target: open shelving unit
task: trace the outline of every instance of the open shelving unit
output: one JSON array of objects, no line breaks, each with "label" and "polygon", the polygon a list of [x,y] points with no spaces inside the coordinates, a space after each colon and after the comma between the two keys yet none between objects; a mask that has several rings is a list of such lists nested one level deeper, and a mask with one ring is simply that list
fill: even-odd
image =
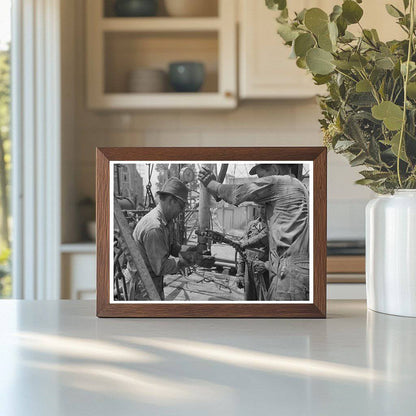
[{"label": "open shelving unit", "polygon": [[[234,108],[237,104],[236,37],[236,19],[235,2],[228,0],[210,0],[218,2],[218,16],[184,18],[163,16],[134,18],[126,17],[114,17],[111,11],[111,2],[107,1],[87,0],[87,104],[89,109],[204,109]],[[139,68],[163,69],[167,74],[169,63],[176,61],[197,61],[205,64],[206,78],[201,91],[193,93],[178,93],[168,89],[160,93],[128,93],[127,80],[129,72]]]}]

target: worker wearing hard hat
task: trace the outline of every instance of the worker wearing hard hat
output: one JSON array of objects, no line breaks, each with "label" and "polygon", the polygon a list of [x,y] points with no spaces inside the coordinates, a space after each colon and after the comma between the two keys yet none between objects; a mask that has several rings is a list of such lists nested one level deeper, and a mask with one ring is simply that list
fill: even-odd
[{"label": "worker wearing hard hat", "polygon": [[174,242],[174,233],[172,220],[178,217],[184,210],[187,202],[188,194],[188,190],[185,184],[177,178],[173,177],[166,181],[161,190],[156,193],[159,195],[159,204],[154,208],[139,221],[133,232],[133,238],[137,243],[146,265],[156,287],[162,300],[164,300],[163,283],[163,277],[168,274],[175,274],[182,268],[191,265],[197,260],[196,258],[191,262],[179,256],[180,245]]},{"label": "worker wearing hard hat", "polygon": [[267,293],[267,300],[282,301],[304,301],[309,300],[309,243],[308,192],[305,187],[292,173],[292,165],[284,164],[257,164],[250,171],[250,175],[258,175],[258,180],[238,185],[231,185],[218,183],[213,172],[203,167],[198,176],[202,184],[206,186],[208,192],[218,199],[222,199],[237,206],[243,202],[250,201],[265,205],[267,226],[269,234],[269,261],[262,266],[270,271],[270,286]]}]

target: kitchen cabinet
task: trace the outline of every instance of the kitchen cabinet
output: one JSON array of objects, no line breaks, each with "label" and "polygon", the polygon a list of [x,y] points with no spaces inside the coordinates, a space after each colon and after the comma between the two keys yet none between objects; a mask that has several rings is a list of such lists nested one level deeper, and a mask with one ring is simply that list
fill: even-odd
[{"label": "kitchen cabinet", "polygon": [[75,244],[61,244],[61,251],[62,280],[61,291],[61,298],[65,299],[80,300],[84,300],[95,299],[96,295],[96,266],[95,243],[77,243]]},{"label": "kitchen cabinet", "polygon": [[[276,32],[277,27],[275,18],[279,12],[268,10],[263,1],[239,0],[239,95],[243,99],[307,98],[312,97],[319,93],[320,88],[314,85],[311,75],[296,66],[295,60],[289,59],[290,49],[284,45],[280,37]],[[294,0],[289,3],[290,10],[299,11],[306,7],[321,6],[318,1],[304,0]]]},{"label": "kitchen cabinet", "polygon": [[[182,109],[233,108],[237,105],[236,32],[236,9],[234,0],[209,0],[217,3],[218,16],[198,17],[170,17],[162,14],[155,17],[115,17],[112,12],[111,1],[95,0],[87,0],[87,9],[87,104],[89,109],[126,109],[157,108]],[[167,71],[170,63],[176,61],[197,61],[205,64],[206,78],[201,91],[193,93],[179,93],[166,89],[166,92],[150,93],[142,93],[128,92],[127,81],[130,72],[139,69],[147,68]]]},{"label": "kitchen cabinet", "polygon": [[[217,16],[184,18],[167,16],[163,13],[157,17],[130,18],[116,17],[112,11],[113,0],[87,0],[87,104],[90,109],[214,109],[236,108],[238,99],[296,99],[309,98],[325,92],[325,88],[314,85],[311,75],[296,66],[295,60],[289,58],[290,50],[276,33],[276,17],[279,12],[268,10],[263,1],[245,0],[206,0],[217,3]],[[138,68],[167,69],[169,62],[182,60],[203,61],[208,75],[200,93],[176,93],[171,91],[162,93],[129,93],[126,86],[129,72]],[[387,14],[384,6],[376,2],[368,2],[360,5],[364,8],[363,27],[376,27],[382,40],[403,36],[392,17]],[[330,13],[334,4],[339,4],[338,0],[292,0],[289,5],[291,13],[312,7],[319,7]],[[392,3],[402,7],[401,0],[393,0]],[[350,26],[350,31],[357,32],[359,26]],[[238,21],[238,55],[236,22]]]},{"label": "kitchen cabinet", "polygon": [[[243,99],[272,99],[305,98],[312,97],[325,91],[324,87],[314,86],[311,75],[296,66],[295,60],[288,58],[291,52],[290,48],[284,45],[282,40],[276,32],[277,26],[275,18],[279,12],[268,10],[263,1],[239,0],[239,96]],[[361,22],[364,27],[377,29],[381,40],[387,40],[404,37],[404,33],[388,14],[383,4],[373,1],[368,1],[361,4],[364,10],[364,15]],[[319,7],[327,12],[331,11],[334,4],[342,3],[336,0],[291,0],[288,4],[290,13],[300,11],[304,8]],[[360,29],[358,25],[349,26],[350,31],[358,33]],[[402,9],[402,0],[395,0],[391,3]]]}]

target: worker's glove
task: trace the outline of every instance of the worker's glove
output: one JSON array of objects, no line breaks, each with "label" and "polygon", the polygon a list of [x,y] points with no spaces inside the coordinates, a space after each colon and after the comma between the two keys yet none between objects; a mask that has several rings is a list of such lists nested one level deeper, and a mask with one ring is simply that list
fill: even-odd
[{"label": "worker's glove", "polygon": [[206,187],[207,187],[210,182],[214,180],[215,182],[216,178],[216,177],[214,173],[210,170],[204,167],[202,167],[198,174],[198,178],[202,184]]},{"label": "worker's glove", "polygon": [[174,242],[171,246],[170,251],[170,255],[172,255],[174,257],[178,257],[181,250],[181,245],[178,243]]},{"label": "worker's glove", "polygon": [[206,255],[202,255],[200,259],[197,259],[196,264],[197,265],[204,268],[210,268],[214,267],[215,263],[216,260],[214,256]]},{"label": "worker's glove", "polygon": [[192,265],[191,262],[190,262],[182,257],[183,256],[179,255],[178,263],[178,268],[181,270],[183,270],[191,266]]},{"label": "worker's glove", "polygon": [[209,268],[213,267],[215,263],[215,258],[209,254],[204,254],[199,251],[197,246],[182,246],[182,250],[179,254],[179,263],[188,266],[196,265],[200,267]]},{"label": "worker's glove", "polygon": [[197,246],[183,246],[182,249],[179,254],[179,263],[184,265],[187,266],[191,266],[197,264],[202,261],[203,256],[202,255],[202,254],[197,251]]}]

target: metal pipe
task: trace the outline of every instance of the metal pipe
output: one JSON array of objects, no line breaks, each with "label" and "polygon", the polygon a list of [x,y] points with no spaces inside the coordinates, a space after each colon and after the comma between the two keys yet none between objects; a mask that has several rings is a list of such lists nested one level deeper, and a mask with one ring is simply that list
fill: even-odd
[{"label": "metal pipe", "polygon": [[[204,185],[201,182],[200,187],[199,203],[198,212],[198,222],[199,226],[198,228],[200,232],[203,232],[210,227],[210,201],[211,197]],[[204,251],[207,249],[207,240],[206,236],[198,235],[198,243]],[[216,166],[212,164],[205,164],[201,166],[211,170]]]}]

